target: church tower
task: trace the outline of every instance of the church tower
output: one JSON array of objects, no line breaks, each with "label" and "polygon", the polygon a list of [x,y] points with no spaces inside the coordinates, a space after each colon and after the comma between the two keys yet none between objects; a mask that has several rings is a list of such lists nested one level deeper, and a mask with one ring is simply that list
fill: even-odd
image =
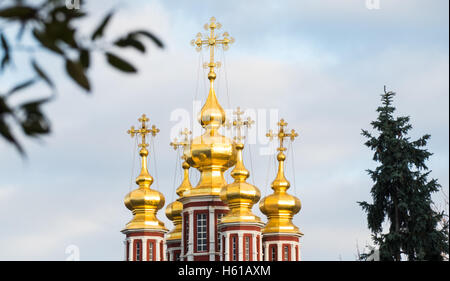
[{"label": "church tower", "polygon": [[141,124],[141,128],[135,130],[133,126],[128,131],[131,137],[140,136],[142,140],[139,145],[140,149],[139,153],[141,158],[141,170],[139,175],[136,179],[138,188],[127,194],[124,200],[125,206],[132,212],[133,217],[122,232],[126,235],[125,246],[125,260],[130,261],[160,261],[164,260],[164,236],[167,231],[163,223],[157,217],[157,211],[163,207],[165,202],[163,194],[150,188],[153,182],[153,178],[149,173],[147,167],[147,158],[149,153],[147,149],[146,136],[150,134],[154,136],[160,131],[153,125],[150,130],[147,126],[148,119],[144,114],[138,119]]},{"label": "church tower", "polygon": [[275,180],[271,184],[274,193],[261,200],[260,205],[260,210],[268,217],[268,221],[262,231],[263,237],[264,261],[300,261],[300,244],[299,239],[303,235],[293,223],[292,219],[295,214],[299,212],[301,208],[301,204],[299,199],[287,193],[287,189],[291,186],[284,173],[284,162],[286,158],[285,154],[284,139],[289,137],[292,142],[298,135],[293,129],[288,134],[284,127],[288,125],[282,118],[278,123],[279,128],[278,133],[274,134],[271,130],[266,134],[271,140],[276,136],[279,141],[277,159],[279,163],[278,170]]},{"label": "church tower", "polygon": [[260,200],[260,192],[258,188],[246,182],[250,174],[243,164],[243,154],[244,145],[243,140],[246,136],[242,136],[241,131],[242,127],[250,127],[253,122],[248,116],[247,120],[242,120],[241,116],[244,112],[238,107],[234,113],[237,118],[230,124],[236,128],[235,147],[237,154],[237,159],[235,167],[231,172],[234,182],[223,187],[221,191],[221,198],[228,206],[230,210],[220,221],[218,225],[218,229],[220,233],[221,245],[221,261],[258,261],[262,260],[261,229],[264,225],[258,217],[252,213],[252,206]]},{"label": "church tower", "polygon": [[181,198],[179,198],[170,204],[166,207],[166,215],[169,220],[173,221],[174,229],[168,234],[166,238],[167,252],[167,260],[172,261],[177,261],[181,260],[181,254],[182,222],[182,218],[183,204],[179,201],[184,195],[185,191],[192,189],[192,186],[189,179],[189,171],[190,165],[186,161],[187,157],[186,154],[189,149],[190,145],[190,141],[189,136],[192,133],[187,129],[186,129],[180,133],[185,138],[179,142],[176,140],[170,144],[176,151],[179,147],[183,147],[183,152],[182,159],[185,161],[181,164],[184,171],[183,181],[177,189],[176,194]]},{"label": "church tower", "polygon": [[189,165],[200,171],[200,179],[198,184],[190,190],[186,190],[180,200],[183,204],[182,219],[183,227],[182,244],[182,261],[215,261],[220,259],[220,246],[218,240],[217,222],[229,209],[220,198],[220,190],[227,184],[224,177],[224,172],[235,164],[235,152],[232,141],[219,133],[219,129],[223,126],[226,120],[225,112],[219,103],[215,94],[214,83],[216,76],[214,69],[219,65],[214,59],[214,49],[221,46],[226,50],[233,41],[226,32],[221,34],[215,32],[221,28],[221,24],[216,22],[215,18],[211,18],[210,23],[205,25],[205,29],[210,32],[205,38],[200,32],[192,43],[200,51],[204,46],[210,49],[210,62],[206,65],[209,69],[208,78],[210,82],[210,88],[208,96],[199,114],[198,121],[204,129],[204,134],[193,139],[190,148],[190,152],[186,160]]},{"label": "church tower", "polygon": [[[183,179],[176,191],[178,198],[167,206],[165,211],[166,217],[174,223],[170,232],[157,217],[157,212],[164,206],[165,200],[163,194],[151,188],[153,177],[149,174],[147,166],[148,150],[147,136],[155,137],[159,130],[155,126],[147,127],[149,119],[144,115],[138,119],[141,124],[137,130],[133,126],[127,133],[140,138],[141,171],[136,180],[138,187],[125,196],[125,206],[133,213],[133,218],[122,231],[126,236],[125,243],[125,260],[132,261],[300,261],[300,239],[303,235],[291,220],[301,209],[300,199],[287,193],[291,183],[285,178],[284,163],[286,159],[284,142],[287,138],[293,141],[298,135],[295,131],[286,129],[287,124],[282,118],[278,123],[278,132],[274,133],[270,130],[266,136],[272,140],[276,137],[280,144],[277,149],[278,171],[275,179],[271,185],[273,193],[260,200],[261,194],[257,187],[246,182],[251,173],[245,167],[243,159],[244,141],[243,128],[250,128],[254,121],[249,118],[243,118],[244,113],[239,107],[233,113],[235,117],[232,121],[228,120],[224,111],[217,98],[214,84],[216,77],[215,68],[221,64],[215,60],[215,49],[220,48],[227,50],[234,40],[227,32],[219,32],[221,25],[213,17],[204,27],[208,34],[199,33],[191,43],[199,51],[206,47],[209,52],[209,62],[203,66],[210,69],[207,76],[210,84],[208,96],[198,116],[198,121],[203,129],[201,135],[191,138],[191,132],[187,129],[181,132],[181,141],[174,140],[170,145],[175,149],[183,149],[182,158]],[[192,166],[200,172],[200,180],[193,187],[189,179],[189,170]],[[252,208],[258,202],[261,211],[269,220],[265,224],[252,212]],[[219,133],[223,126],[236,128],[233,140]],[[233,182],[228,184],[223,174],[230,168]]]}]

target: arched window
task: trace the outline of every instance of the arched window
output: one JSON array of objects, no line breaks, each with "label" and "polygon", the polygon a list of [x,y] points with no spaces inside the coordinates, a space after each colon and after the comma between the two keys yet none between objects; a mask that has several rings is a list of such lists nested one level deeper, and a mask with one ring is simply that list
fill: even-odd
[{"label": "arched window", "polygon": [[235,236],[232,236],[232,261],[237,261],[237,250],[238,252],[237,245],[237,236],[233,235]]},{"label": "arched window", "polygon": [[135,261],[142,261],[142,240],[135,240]]},{"label": "arched window", "polygon": [[154,252],[155,248],[154,241],[148,241],[148,261],[154,261]]},{"label": "arched window", "polygon": [[198,214],[197,215],[197,252],[202,252],[207,250],[207,214],[205,213],[200,213]]},{"label": "arched window", "polygon": [[221,251],[222,243],[221,244],[222,240],[220,238],[220,232],[217,231],[217,225],[224,216],[226,214],[222,213],[217,213],[216,229],[217,237],[217,244],[216,244],[217,246],[216,251]]},{"label": "arched window", "polygon": [[284,245],[283,248],[283,261],[289,261],[290,259],[290,252],[289,245]]},{"label": "arched window", "polygon": [[245,236],[245,249],[244,247],[245,251],[245,261],[250,261],[250,238],[249,236]]},{"label": "arched window", "polygon": [[184,216],[184,254],[186,255],[188,251],[189,235],[189,216],[190,215],[186,214]]},{"label": "arched window", "polygon": [[277,245],[275,244],[269,246],[270,256],[270,261],[277,261]]}]

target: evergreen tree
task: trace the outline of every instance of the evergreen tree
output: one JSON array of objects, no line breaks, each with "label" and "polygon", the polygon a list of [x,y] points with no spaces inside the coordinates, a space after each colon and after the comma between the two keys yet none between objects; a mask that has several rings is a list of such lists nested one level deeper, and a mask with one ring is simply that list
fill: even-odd
[{"label": "evergreen tree", "polygon": [[[375,170],[366,170],[374,182],[371,192],[373,204],[365,202],[358,202],[367,214],[368,226],[372,233],[372,237],[380,252],[380,260],[391,260],[400,261],[402,253],[409,260],[443,260],[442,255],[449,253],[448,234],[448,222],[444,227],[440,227],[444,214],[433,210],[432,194],[442,188],[436,179],[427,180],[430,172],[424,162],[433,154],[424,149],[431,135],[425,135],[415,141],[411,141],[407,134],[412,127],[409,123],[409,117],[400,117],[394,118],[393,114],[396,108],[392,106],[392,100],[396,93],[386,92],[386,87],[382,99],[382,105],[377,110],[379,117],[370,124],[379,132],[379,137],[374,137],[367,130],[362,130],[362,135],[369,139],[365,145],[375,152],[372,160],[381,163]],[[389,231],[383,231],[382,225],[387,218],[389,225]]]}]

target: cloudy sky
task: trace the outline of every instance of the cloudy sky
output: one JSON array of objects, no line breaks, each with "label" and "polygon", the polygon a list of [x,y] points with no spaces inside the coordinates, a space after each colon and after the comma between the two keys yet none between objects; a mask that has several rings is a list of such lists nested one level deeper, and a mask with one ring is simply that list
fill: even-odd
[{"label": "cloudy sky", "polygon": [[[179,156],[169,147],[170,137],[182,125],[192,124],[199,102],[203,103],[207,93],[206,71],[199,67],[205,59],[203,53],[197,53],[189,43],[211,16],[215,16],[236,41],[229,51],[217,55],[225,66],[218,70],[217,93],[223,108],[243,107],[258,116],[253,141],[245,149],[246,165],[251,172],[250,181],[260,188],[263,196],[271,192],[270,183],[275,176],[274,156],[266,154],[267,142],[261,137],[273,122],[269,116],[282,117],[301,135],[290,147],[287,176],[293,185],[289,191],[302,200],[302,209],[293,220],[304,233],[302,255],[304,260],[354,260],[357,250],[371,241],[364,214],[356,202],[370,199],[371,181],[364,170],[376,167],[360,133],[362,128],[372,130],[369,124],[375,117],[384,85],[397,93],[394,104],[399,115],[410,115],[413,126],[412,139],[427,133],[433,135],[427,149],[434,153],[428,165],[447,193],[449,188],[449,89],[448,0],[419,1],[380,0],[379,9],[368,9],[365,0],[237,1],[201,1],[95,0],[88,4],[89,18],[82,22],[84,33],[89,34],[108,11],[114,8],[117,12],[106,31],[107,37],[113,39],[127,31],[144,28],[156,33],[167,46],[162,51],[148,43],[150,53],[143,57],[132,50],[120,53],[138,67],[139,75],[125,75],[109,67],[101,55],[96,56],[90,73],[94,92],[88,96],[65,76],[63,63],[44,53],[38,59],[57,81],[59,96],[44,108],[52,122],[53,134],[38,141],[25,138],[16,130],[29,156],[25,160],[9,145],[0,140],[0,260],[63,260],[67,258],[66,249],[70,244],[79,247],[81,260],[122,260],[124,254],[122,229],[132,216],[123,204],[123,197],[133,188],[139,165],[135,152],[135,142],[125,132],[143,112],[162,130],[153,143],[150,171],[155,178],[154,187],[164,193],[167,203],[175,199],[174,190],[180,182]],[[29,74],[26,69],[0,76],[0,90],[6,89]],[[161,209],[159,217],[171,228]],[[193,170],[191,180],[195,183],[199,175]],[[436,194],[436,203],[442,203],[442,195]],[[27,58],[18,56],[18,64]],[[254,211],[261,215],[256,205]]]}]

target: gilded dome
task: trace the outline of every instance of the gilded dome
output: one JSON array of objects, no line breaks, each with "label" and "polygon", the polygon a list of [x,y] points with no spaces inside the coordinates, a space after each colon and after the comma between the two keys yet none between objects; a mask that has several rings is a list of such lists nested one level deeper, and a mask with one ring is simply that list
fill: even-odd
[{"label": "gilded dome", "polygon": [[139,152],[142,159],[142,165],[140,174],[136,179],[136,183],[138,184],[138,188],[130,192],[125,196],[124,203],[127,208],[132,211],[133,218],[126,226],[126,230],[135,229],[147,229],[167,231],[163,223],[156,216],[159,209],[163,207],[165,203],[165,198],[161,192],[151,189],[150,187],[153,182],[153,177],[148,173],[147,162],[148,151],[145,143],[143,143]]},{"label": "gilded dome", "polygon": [[213,81],[211,79],[211,88],[207,99],[199,115],[199,122],[205,130],[204,134],[193,139],[190,148],[190,152],[186,161],[193,167],[201,171],[200,180],[197,186],[184,193],[184,196],[215,195],[219,195],[222,187],[227,184],[223,174],[227,169],[235,164],[236,153],[232,141],[228,138],[220,134],[218,130],[224,123],[226,119],[225,113],[217,100],[214,89]]},{"label": "gilded dome", "polygon": [[274,191],[274,193],[262,199],[259,206],[262,213],[268,217],[268,222],[261,232],[266,233],[294,233],[302,235],[298,227],[293,224],[292,220],[293,216],[299,212],[301,208],[300,200],[294,196],[287,193],[287,189],[291,186],[289,182],[285,177],[284,172],[284,161],[286,157],[282,151],[280,151],[277,156],[277,160],[279,161],[278,172],[274,181],[272,182],[271,187]]},{"label": "gilded dome", "polygon": [[237,163],[231,174],[235,181],[234,182],[223,187],[220,194],[221,200],[227,203],[230,210],[226,216],[221,219],[221,223],[238,222],[261,222],[260,218],[253,214],[251,209],[253,205],[259,201],[260,197],[260,192],[258,188],[246,182],[246,180],[249,176],[249,172],[244,166],[242,158],[242,150],[244,145],[241,143],[236,144],[237,156]]},{"label": "gilded dome", "polygon": [[165,213],[168,219],[174,222],[174,229],[170,232],[167,234],[166,239],[169,240],[177,240],[181,239],[182,233],[182,216],[181,214],[183,209],[183,205],[180,201],[176,200],[168,205],[166,208]]}]

